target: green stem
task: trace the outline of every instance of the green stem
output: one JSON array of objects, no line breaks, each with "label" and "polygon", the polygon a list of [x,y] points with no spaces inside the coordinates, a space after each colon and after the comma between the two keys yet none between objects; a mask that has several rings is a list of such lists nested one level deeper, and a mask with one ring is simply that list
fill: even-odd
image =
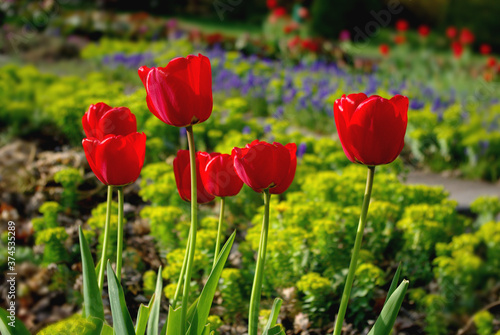
[{"label": "green stem", "polygon": [[102,292],[103,285],[104,279],[104,271],[106,262],[106,258],[108,247],[109,239],[110,217],[111,213],[112,196],[113,186],[109,185],[108,186],[107,201],[107,205],[105,222],[103,242],[102,252],[100,261],[98,277],[98,281],[99,291]]},{"label": "green stem", "polygon": [[257,335],[258,329],[259,306],[260,304],[265,258],[266,254],[269,225],[269,211],[271,194],[269,193],[269,189],[264,190],[264,201],[265,209],[260,240],[259,245],[256,268],[252,289],[249,310],[249,335]]},{"label": "green stem", "polygon": [[340,335],[342,330],[343,323],[345,316],[353,282],[362,241],[363,237],[370,200],[374,176],[375,170],[375,166],[369,166],[368,169],[367,179],[362,208],[354,245],[345,286],[342,296],[341,302],[334,330],[334,335]]},{"label": "green stem", "polygon": [[224,214],[225,206],[225,197],[221,197],[220,213],[218,227],[216,243],[214,257],[213,265],[212,269],[214,269],[217,261],[218,256],[220,251],[220,247],[222,235],[222,226]]},{"label": "green stem", "polygon": [[190,157],[191,187],[191,232],[190,236],[187,266],[183,289],[181,316],[181,334],[185,334],[186,328],[186,318],[188,306],[190,285],[192,274],[197,232],[197,223],[198,219],[197,212],[197,185],[196,162],[196,157],[194,137],[192,126],[186,127]]},{"label": "green stem", "polygon": [[123,188],[122,186],[119,186],[117,190],[118,190],[118,217],[117,240],[117,251],[116,272],[117,278],[120,283],[121,280],[122,259],[123,247],[123,235],[124,231],[123,208],[124,203]]},{"label": "green stem", "polygon": [[176,289],[172,303],[173,310],[174,308],[175,310],[177,304],[178,298],[182,285],[186,270],[186,266],[188,258],[189,248],[191,236],[191,231],[189,231],[187,243],[186,245],[186,249],[182,266],[178,282],[177,283]]}]

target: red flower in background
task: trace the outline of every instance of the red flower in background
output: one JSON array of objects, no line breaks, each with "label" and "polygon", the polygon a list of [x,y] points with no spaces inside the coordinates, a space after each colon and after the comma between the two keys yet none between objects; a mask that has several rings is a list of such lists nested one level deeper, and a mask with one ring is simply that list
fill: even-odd
[{"label": "red flower in background", "polygon": [[384,56],[387,56],[389,53],[390,49],[389,45],[385,44],[381,44],[379,47],[379,49],[380,53]]},{"label": "red flower in background", "polygon": [[113,108],[102,102],[90,105],[87,111],[82,118],[82,123],[85,133],[88,138],[95,138],[101,140],[103,140],[106,136],[111,134],[124,136],[137,131],[137,124],[135,115],[131,113],[130,109],[126,107],[117,107]]},{"label": "red flower in background", "polygon": [[466,45],[470,44],[474,42],[475,38],[474,34],[468,29],[467,28],[463,28],[460,33],[460,35],[459,39],[462,44]]},{"label": "red flower in background", "polygon": [[430,32],[430,28],[426,25],[420,25],[418,28],[418,32],[420,36],[425,37],[427,37],[428,36]]},{"label": "red flower in background", "polygon": [[206,190],[212,195],[220,197],[233,196],[238,194],[243,186],[243,182],[237,174],[234,167],[234,157],[228,154],[220,154],[210,158],[206,164],[205,169],[200,170],[202,181]]},{"label": "red flower in background", "polygon": [[283,30],[285,34],[288,34],[298,29],[299,27],[298,23],[294,22],[288,24],[283,27]]},{"label": "red flower in background", "polygon": [[481,44],[479,49],[481,54],[486,55],[490,54],[492,50],[490,45],[488,44]]},{"label": "red flower in background", "polygon": [[287,13],[286,9],[283,7],[276,7],[272,12],[272,16],[279,18],[285,16]]},{"label": "red flower in background", "polygon": [[319,44],[313,40],[311,39],[304,39],[301,41],[301,45],[303,49],[308,50],[311,52],[315,53],[318,52],[319,48]]},{"label": "red flower in background", "polygon": [[[179,196],[185,201],[191,202],[191,192],[190,163],[189,150],[179,150],[176,157],[173,162],[174,173]],[[211,202],[215,197],[206,190],[202,181],[200,171],[205,169],[207,162],[212,158],[220,154],[217,153],[211,154],[203,152],[197,152],[196,155],[197,193],[197,200],[199,204]]]},{"label": "red flower in background", "polygon": [[454,53],[455,58],[460,58],[463,52],[463,46],[460,42],[456,41],[454,43],[453,41],[451,48],[452,46],[453,55]]},{"label": "red flower in background", "polygon": [[407,30],[408,30],[409,25],[408,21],[407,21],[403,19],[398,19],[400,20],[396,21],[396,25],[395,26],[397,31],[403,32]]},{"label": "red flower in background", "polygon": [[390,163],[397,158],[404,146],[404,140],[407,124],[408,98],[399,94],[389,100],[375,95],[368,97],[363,93],[344,95],[334,103],[334,115],[338,133],[345,155],[353,162],[370,166]]},{"label": "red flower in background", "polygon": [[307,8],[305,7],[300,7],[298,10],[298,16],[302,19],[307,19],[309,16],[309,12]]},{"label": "red flower in background", "polygon": [[147,104],[150,111],[163,122],[178,127],[184,127],[203,122],[209,118],[213,108],[211,64],[208,58],[200,54],[197,56],[190,55],[185,58],[179,57],[172,60],[168,63],[166,67],[157,67],[149,68],[145,66],[139,68],[138,73],[147,91]]},{"label": "red flower in background", "polygon": [[457,28],[453,26],[451,26],[446,29],[446,35],[449,39],[453,39],[456,38],[458,31],[457,33]]},{"label": "red flower in background", "polygon": [[260,193],[269,188],[270,193],[275,194],[280,194],[287,190],[294,179],[297,161],[296,158],[296,147],[295,143],[290,143],[285,146],[276,142],[272,144],[266,142],[255,140],[244,148],[234,148],[232,154],[234,157],[234,165],[236,172],[243,182],[255,191]]},{"label": "red flower in background", "polygon": [[301,42],[301,40],[299,36],[296,36],[288,40],[287,45],[289,49],[293,49],[298,46]]},{"label": "red flower in background", "polygon": [[487,61],[487,66],[491,68],[493,68],[497,63],[496,59],[493,57],[489,57]]},{"label": "red flower in background", "polygon": [[133,132],[125,136],[117,135],[107,135],[102,141],[95,138],[87,138],[83,139],[82,143],[87,160],[92,170],[98,179],[106,185],[120,186],[132,183],[138,178],[144,162],[145,157],[146,135],[142,133]]},{"label": "red flower in background", "polygon": [[278,4],[277,0],[267,0],[266,2],[267,8],[271,10],[277,7],[278,5]]},{"label": "red flower in background", "polygon": [[403,35],[397,35],[396,37],[395,35],[394,42],[397,44],[402,44],[406,42],[406,37]]}]

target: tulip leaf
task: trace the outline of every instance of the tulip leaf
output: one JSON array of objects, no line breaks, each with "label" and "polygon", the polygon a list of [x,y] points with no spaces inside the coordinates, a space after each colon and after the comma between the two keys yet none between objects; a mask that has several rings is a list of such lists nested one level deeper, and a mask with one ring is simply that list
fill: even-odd
[{"label": "tulip leaf", "polygon": [[85,317],[92,317],[100,320],[100,322],[96,321],[97,330],[100,331],[104,322],[104,313],[101,295],[98,285],[94,264],[89,246],[83,234],[83,232],[80,225],[79,230],[80,247],[82,262],[83,288],[84,308],[84,313]]},{"label": "tulip leaf", "polygon": [[146,330],[147,325],[151,310],[152,305],[155,300],[155,295],[154,293],[148,305],[146,307],[144,304],[140,304],[138,312],[137,317],[135,328],[135,334],[138,335],[144,335]]},{"label": "tulip leaf", "polygon": [[99,334],[102,335],[114,335],[114,333],[113,328],[106,324],[104,324],[102,330],[103,331]]},{"label": "tulip leaf", "polygon": [[180,335],[181,333],[181,308],[183,307],[178,307],[177,309],[173,309],[173,307],[169,305],[169,309],[168,318],[166,324],[166,335]]},{"label": "tulip leaf", "polygon": [[158,335],[158,331],[159,317],[161,301],[163,285],[161,272],[163,268],[160,266],[157,277],[157,281],[154,295],[156,298],[153,302],[151,313],[148,323],[147,335]]},{"label": "tulip leaf", "polygon": [[409,281],[404,279],[398,287],[388,299],[374,325],[368,334],[369,335],[386,335],[390,334],[405,296],[406,291],[409,285]]},{"label": "tulip leaf", "polygon": [[401,264],[399,264],[396,272],[392,280],[389,290],[387,294],[386,301],[385,299],[384,305],[395,290],[396,289],[398,284],[401,271]]},{"label": "tulip leaf", "polygon": [[23,322],[15,317],[10,315],[8,311],[0,307],[0,334],[5,335],[30,335],[30,333],[27,329]]},{"label": "tulip leaf", "polygon": [[116,334],[125,335],[135,335],[135,331],[132,320],[127,308],[124,295],[123,289],[116,276],[108,260],[107,267],[108,290],[113,322],[113,327]]},{"label": "tulip leaf", "polygon": [[274,329],[279,315],[280,310],[283,300],[277,297],[274,301],[268,321],[266,325],[263,330],[262,335],[269,335],[276,334],[271,332],[271,329]]},{"label": "tulip leaf", "polygon": [[[281,326],[280,325],[276,325],[271,328],[265,333],[267,335],[285,335],[285,333]],[[264,335],[264,332],[263,334]]]},{"label": "tulip leaf", "polygon": [[234,241],[236,232],[233,232],[219,254],[216,264],[212,270],[204,287],[200,295],[193,315],[190,319],[190,326],[188,330],[188,335],[200,335],[203,333],[215,293],[220,277]]}]

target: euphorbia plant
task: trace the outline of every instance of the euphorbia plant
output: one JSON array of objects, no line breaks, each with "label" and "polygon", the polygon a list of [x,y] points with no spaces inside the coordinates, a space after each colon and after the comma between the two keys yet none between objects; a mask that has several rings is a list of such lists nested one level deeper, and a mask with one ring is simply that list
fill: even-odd
[{"label": "euphorbia plant", "polygon": [[[364,93],[346,95],[334,102],[334,115],[338,133],[344,152],[349,160],[355,163],[364,165],[368,167],[368,173],[366,186],[359,223],[348,272],[333,334],[340,335],[350,295],[358,260],[368,212],[375,170],[375,166],[390,163],[395,160],[404,147],[404,140],[407,124],[408,98],[399,94],[389,100],[378,96],[367,97]],[[400,289],[390,302],[395,305],[383,310],[381,316],[370,333],[381,334],[389,334],[402,301],[408,282],[404,281]],[[388,299],[392,298],[390,293]],[[390,317],[385,315],[390,313]],[[394,286],[391,293],[394,292]],[[391,312],[387,312],[390,308]]]}]

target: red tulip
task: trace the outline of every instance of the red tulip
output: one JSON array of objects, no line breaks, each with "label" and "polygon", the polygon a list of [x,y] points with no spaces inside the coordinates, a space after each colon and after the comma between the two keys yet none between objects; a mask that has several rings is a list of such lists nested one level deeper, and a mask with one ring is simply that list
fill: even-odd
[{"label": "red tulip", "polygon": [[144,133],[133,132],[125,136],[117,135],[108,135],[102,141],[95,138],[87,138],[83,139],[82,143],[87,160],[92,170],[98,179],[106,185],[119,186],[132,183],[138,178],[144,163],[145,156],[146,136]]},{"label": "red tulip", "polygon": [[147,104],[150,111],[162,121],[170,125],[180,127],[184,127],[203,122],[209,118],[211,114],[213,105],[211,67],[209,59],[200,54],[197,56],[190,55],[185,58],[179,57],[172,60],[165,67],[149,68],[143,65],[138,71],[139,75],[147,91]]},{"label": "red tulip", "polygon": [[200,171],[203,184],[207,191],[212,195],[220,197],[233,196],[239,193],[243,185],[243,182],[237,174],[234,167],[234,157],[227,154],[221,154],[210,158],[205,167],[205,168]]},{"label": "red tulip", "polygon": [[296,157],[296,147],[295,143],[290,143],[285,146],[275,142],[272,144],[266,142],[255,140],[244,148],[240,148],[234,147],[233,152],[235,169],[241,180],[255,191],[260,193],[269,188],[270,193],[275,194],[280,194],[287,190],[292,182],[295,175],[296,166],[297,162]]},{"label": "red tulip", "polygon": [[401,19],[396,22],[396,30],[403,32],[407,30],[409,26],[408,21],[404,20],[405,19]]},{"label": "red tulip", "polygon": [[277,7],[278,5],[278,4],[277,0],[267,0],[266,2],[267,8],[271,10]]},{"label": "red tulip", "polygon": [[425,37],[427,37],[428,36],[430,32],[430,28],[426,25],[420,25],[418,28],[418,32],[420,36]]},{"label": "red tulip", "polygon": [[273,9],[272,14],[275,18],[279,18],[285,16],[287,13],[286,9],[283,7],[275,7],[277,8]]},{"label": "red tulip", "polygon": [[480,53],[484,55],[487,55],[491,53],[491,46],[488,44],[481,44],[480,49]]},{"label": "red tulip", "polygon": [[491,68],[495,67],[495,66],[497,63],[496,59],[493,57],[489,57],[487,61],[487,66]]},{"label": "red tulip", "polygon": [[468,29],[467,28],[463,28],[460,33],[460,38],[459,36],[460,42],[465,45],[466,45],[470,44],[474,42],[475,38],[474,34]]},{"label": "red tulip", "polygon": [[[190,155],[188,150],[179,150],[176,157],[173,162],[174,173],[177,187],[180,197],[185,201],[191,201]],[[200,171],[205,169],[206,165],[210,159],[220,154],[210,154],[203,152],[197,152],[196,155],[197,193],[197,200],[199,204],[211,202],[215,197],[215,196],[209,193],[202,182]]]},{"label": "red tulip", "polygon": [[379,47],[379,49],[380,53],[384,56],[388,55],[390,50],[389,46],[386,44],[381,44]]},{"label": "red tulip", "polygon": [[456,58],[460,58],[463,52],[463,45],[459,42],[456,41],[452,43],[452,50],[455,57]]},{"label": "red tulip", "polygon": [[457,35],[457,28],[453,26],[451,26],[446,29],[446,34],[449,39],[454,39]]},{"label": "red tulip", "polygon": [[387,164],[395,160],[402,150],[404,145],[404,140],[407,124],[408,97],[397,95],[389,100],[375,95],[368,97],[363,93],[357,94],[344,95],[334,103],[334,115],[338,133],[345,155],[353,162],[370,166]]},{"label": "red tulip", "polygon": [[406,37],[403,35],[397,35],[396,37],[395,35],[394,42],[397,44],[402,44],[406,42]]},{"label": "red tulip", "polygon": [[85,133],[88,138],[95,138],[102,140],[109,134],[124,136],[137,131],[137,125],[135,115],[131,113],[130,109],[126,107],[117,107],[113,108],[102,102],[90,105],[87,111],[82,118],[82,122]]}]

